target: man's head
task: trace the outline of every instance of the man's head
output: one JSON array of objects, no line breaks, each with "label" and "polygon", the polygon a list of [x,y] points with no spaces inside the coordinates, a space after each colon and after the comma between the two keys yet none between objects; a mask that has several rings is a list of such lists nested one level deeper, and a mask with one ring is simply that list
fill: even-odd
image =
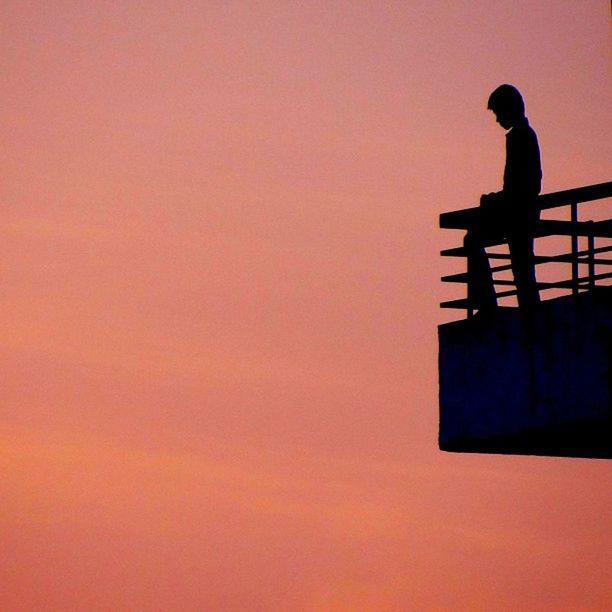
[{"label": "man's head", "polygon": [[509,129],[515,126],[517,122],[525,116],[525,108],[523,99],[518,89],[511,85],[503,84],[494,90],[491,94],[488,100],[488,109],[494,112],[498,123],[505,129]]}]

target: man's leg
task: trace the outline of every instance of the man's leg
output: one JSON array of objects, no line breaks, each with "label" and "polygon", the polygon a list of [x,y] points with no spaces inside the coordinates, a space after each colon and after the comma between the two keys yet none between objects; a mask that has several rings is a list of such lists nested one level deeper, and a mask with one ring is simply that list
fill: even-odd
[{"label": "man's leg", "polygon": [[494,309],[497,305],[497,301],[494,287],[492,274],[487,254],[485,248],[485,234],[480,223],[468,231],[464,239],[464,245],[467,255],[467,261],[468,289],[467,291],[469,304],[480,311]]},{"label": "man's leg", "polygon": [[540,300],[535,271],[535,266],[533,245],[534,239],[528,230],[513,231],[509,236],[508,240],[511,258],[512,269],[517,290],[517,294],[518,304],[521,309],[528,309],[539,304]]}]

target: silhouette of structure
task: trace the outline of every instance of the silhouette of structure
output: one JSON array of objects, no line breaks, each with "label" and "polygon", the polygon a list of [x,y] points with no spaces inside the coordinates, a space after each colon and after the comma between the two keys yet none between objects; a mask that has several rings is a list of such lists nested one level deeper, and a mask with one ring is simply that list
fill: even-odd
[{"label": "silhouette of structure", "polygon": [[[612,251],[612,219],[579,222],[578,209],[589,203],[612,198],[612,181],[539,196],[534,201],[538,211],[550,209],[569,210],[569,219],[535,220],[532,230],[537,245],[540,238],[555,236],[570,242],[570,252],[551,255],[534,255],[534,265],[563,264],[571,269],[570,279],[536,282],[539,293],[555,292],[555,296],[529,308],[501,306],[490,312],[473,314],[482,305],[469,297],[441,303],[441,307],[466,310],[467,318],[439,326],[439,400],[440,416],[439,447],[446,451],[600,458],[612,458],[612,267],[612,259],[606,259],[604,254]],[[498,248],[484,256],[499,264],[491,268],[493,285],[503,289],[495,293],[495,299],[517,295],[516,281],[502,277],[511,269],[510,255]],[[439,219],[441,228],[469,231],[479,222],[480,207],[443,213]],[[465,246],[441,251],[444,257],[466,257],[470,251]],[[506,244],[507,238],[496,235],[483,242],[483,249]],[[468,283],[468,273],[443,276],[443,282]]]}]

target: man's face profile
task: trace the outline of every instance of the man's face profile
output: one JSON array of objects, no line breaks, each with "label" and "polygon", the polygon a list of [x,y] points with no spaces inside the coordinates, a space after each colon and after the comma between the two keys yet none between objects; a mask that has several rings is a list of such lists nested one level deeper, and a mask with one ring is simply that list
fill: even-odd
[{"label": "man's face profile", "polygon": [[511,114],[506,110],[502,108],[494,109],[492,110],[495,115],[497,123],[503,128],[507,130],[513,127],[514,122]]}]

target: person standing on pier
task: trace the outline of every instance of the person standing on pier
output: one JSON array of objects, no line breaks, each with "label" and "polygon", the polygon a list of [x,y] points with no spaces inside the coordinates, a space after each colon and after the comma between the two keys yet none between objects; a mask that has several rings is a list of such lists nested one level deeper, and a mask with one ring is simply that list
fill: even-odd
[{"label": "person standing on pier", "polygon": [[480,311],[489,311],[498,306],[491,271],[485,248],[487,243],[496,242],[505,238],[508,242],[519,307],[524,310],[534,307],[540,301],[535,272],[533,245],[535,226],[539,218],[537,197],[541,189],[542,172],[538,139],[525,114],[525,105],[520,92],[513,85],[503,84],[493,91],[488,100],[488,109],[492,111],[501,127],[508,131],[506,135],[506,156],[502,191],[481,195],[479,214],[474,224],[467,233],[464,241],[468,262],[468,298],[471,305]]}]

